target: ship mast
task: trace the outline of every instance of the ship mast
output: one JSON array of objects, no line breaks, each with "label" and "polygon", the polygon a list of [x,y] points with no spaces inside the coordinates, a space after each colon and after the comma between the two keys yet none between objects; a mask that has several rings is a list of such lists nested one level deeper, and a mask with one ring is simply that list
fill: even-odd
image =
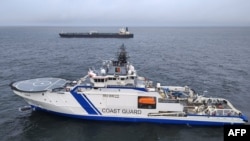
[{"label": "ship mast", "polygon": [[118,63],[122,66],[127,63],[127,59],[129,58],[128,55],[127,51],[126,53],[126,49],[123,43],[120,48],[120,52],[117,52],[117,59]]}]

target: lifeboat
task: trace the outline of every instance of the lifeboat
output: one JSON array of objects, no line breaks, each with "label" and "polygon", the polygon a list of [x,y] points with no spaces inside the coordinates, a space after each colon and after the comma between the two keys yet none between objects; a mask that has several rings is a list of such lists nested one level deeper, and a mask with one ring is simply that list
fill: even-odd
[{"label": "lifeboat", "polygon": [[139,104],[149,104],[153,105],[156,104],[155,98],[151,97],[143,97],[139,98]]}]

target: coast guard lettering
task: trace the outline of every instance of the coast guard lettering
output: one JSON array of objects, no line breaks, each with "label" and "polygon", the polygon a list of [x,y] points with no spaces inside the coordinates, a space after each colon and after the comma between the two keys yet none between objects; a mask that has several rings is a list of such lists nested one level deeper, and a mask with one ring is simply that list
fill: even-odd
[{"label": "coast guard lettering", "polygon": [[115,109],[109,108],[103,108],[102,111],[103,113],[107,113],[120,114],[120,113],[125,114],[133,114],[137,115],[142,113],[141,110],[131,109],[119,109],[113,108]]}]

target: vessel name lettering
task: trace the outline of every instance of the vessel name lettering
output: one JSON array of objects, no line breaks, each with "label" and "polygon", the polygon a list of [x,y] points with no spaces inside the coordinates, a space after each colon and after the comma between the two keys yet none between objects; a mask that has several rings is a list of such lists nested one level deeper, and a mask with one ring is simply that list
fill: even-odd
[{"label": "vessel name lettering", "polygon": [[112,113],[119,114],[117,113],[128,114],[137,114],[137,115],[142,113],[141,110],[131,109],[119,109],[113,108],[115,109],[109,108],[103,108],[102,111],[104,113]]},{"label": "vessel name lettering", "polygon": [[119,95],[106,94],[103,94],[103,97],[115,98],[119,98]]}]

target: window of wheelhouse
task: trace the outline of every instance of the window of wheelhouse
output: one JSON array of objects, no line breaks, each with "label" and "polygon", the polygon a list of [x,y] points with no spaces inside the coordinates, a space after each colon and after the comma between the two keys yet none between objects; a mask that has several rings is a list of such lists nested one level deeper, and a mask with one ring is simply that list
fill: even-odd
[{"label": "window of wheelhouse", "polygon": [[138,108],[145,109],[156,109],[156,97],[142,96],[138,96]]},{"label": "window of wheelhouse", "polygon": [[99,78],[95,78],[94,81],[94,82],[98,82],[96,83],[101,82],[106,82],[108,80],[104,78],[97,79]]}]

